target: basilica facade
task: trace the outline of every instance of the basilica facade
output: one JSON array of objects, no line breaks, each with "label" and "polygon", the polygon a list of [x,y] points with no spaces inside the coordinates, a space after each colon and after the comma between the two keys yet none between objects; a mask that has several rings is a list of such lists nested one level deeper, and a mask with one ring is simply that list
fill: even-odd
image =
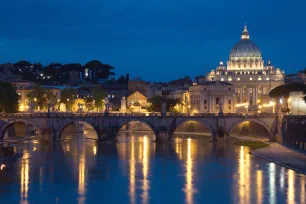
[{"label": "basilica facade", "polygon": [[232,48],[226,65],[221,61],[217,67],[207,74],[205,78],[200,79],[197,84],[194,85],[189,88],[190,102],[190,113],[218,113],[221,105],[225,113],[243,113],[251,111],[260,112],[274,112],[274,102],[270,100],[269,93],[272,89],[283,84],[285,76],[284,71],[274,67],[270,60],[266,64],[262,58],[262,54],[258,46],[250,39],[250,35],[246,26],[245,26],[240,39]]}]

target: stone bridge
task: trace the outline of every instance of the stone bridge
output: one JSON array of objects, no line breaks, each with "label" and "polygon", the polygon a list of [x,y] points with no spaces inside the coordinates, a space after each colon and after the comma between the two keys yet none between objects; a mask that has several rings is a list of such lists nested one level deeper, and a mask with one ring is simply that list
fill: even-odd
[{"label": "stone bridge", "polygon": [[259,124],[269,132],[271,142],[277,139],[279,127],[278,117],[272,115],[266,116],[244,116],[226,115],[222,116],[206,115],[193,116],[181,115],[171,115],[163,116],[156,114],[140,114],[136,115],[120,114],[114,114],[110,113],[106,114],[98,113],[79,114],[63,113],[34,113],[32,114],[0,114],[0,141],[4,141],[6,138],[6,130],[15,123],[23,123],[26,125],[29,135],[35,133],[40,136],[42,140],[52,142],[61,141],[61,133],[66,126],[72,123],[78,124],[81,123],[89,125],[93,127],[98,135],[98,139],[115,138],[119,130],[126,124],[133,121],[138,121],[147,124],[154,132],[157,139],[171,139],[175,130],[179,125],[189,121],[196,121],[206,126],[211,132],[213,139],[217,136],[218,128],[222,127],[226,134],[230,136],[230,131],[237,125],[245,121],[252,121]]}]

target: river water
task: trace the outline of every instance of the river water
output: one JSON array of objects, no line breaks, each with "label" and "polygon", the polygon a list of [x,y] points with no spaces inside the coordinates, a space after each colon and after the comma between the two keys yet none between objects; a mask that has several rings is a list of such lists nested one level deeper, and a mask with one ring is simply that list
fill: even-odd
[{"label": "river water", "polygon": [[76,137],[77,139],[54,145],[42,144],[35,140],[20,142],[16,143],[18,151],[23,151],[24,155],[21,160],[7,163],[0,172],[0,203],[129,203],[264,203],[306,203],[306,177],[295,172],[258,158],[249,154],[249,148],[227,144],[211,145],[209,137],[194,138],[178,137],[173,143],[165,144],[158,144],[154,143],[150,133],[132,134],[123,133],[119,138],[120,143],[101,143]]}]

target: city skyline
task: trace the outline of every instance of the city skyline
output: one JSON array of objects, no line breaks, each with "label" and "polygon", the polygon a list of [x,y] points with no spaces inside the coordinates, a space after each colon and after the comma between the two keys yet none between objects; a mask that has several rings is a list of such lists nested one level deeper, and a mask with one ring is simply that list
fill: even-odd
[{"label": "city skyline", "polygon": [[[306,65],[303,49],[306,45],[306,41],[302,38],[306,33],[306,27],[303,23],[301,4],[293,4],[287,5],[285,1],[257,2],[253,4],[243,4],[239,1],[235,1],[230,4],[221,1],[205,3],[196,0],[186,4],[178,0],[174,6],[172,1],[167,1],[162,4],[145,3],[140,1],[126,3],[118,1],[116,5],[108,1],[104,2],[90,1],[86,4],[80,2],[61,4],[59,0],[41,3],[35,0],[28,2],[4,2],[5,10],[0,14],[2,27],[0,31],[0,63],[15,62],[22,60],[28,60],[33,63],[40,62],[46,65],[52,62],[66,63],[71,62],[79,62],[83,64],[89,60],[96,59],[115,67],[116,78],[129,72],[132,78],[137,76],[149,81],[167,81],[186,76],[206,75],[210,70],[216,68],[220,60],[226,62],[229,57],[230,50],[240,38],[244,23],[247,22],[252,39],[260,48],[266,64],[269,59],[274,65],[287,73],[295,73]],[[17,14],[7,19],[8,14],[13,10]],[[260,9],[261,15],[257,16]]]}]

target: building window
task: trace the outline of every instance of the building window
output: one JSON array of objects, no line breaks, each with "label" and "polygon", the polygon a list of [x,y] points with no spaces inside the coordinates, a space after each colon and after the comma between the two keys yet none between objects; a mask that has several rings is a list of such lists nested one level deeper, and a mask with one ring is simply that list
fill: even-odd
[{"label": "building window", "polygon": [[266,78],[267,82],[269,79],[270,78]]},{"label": "building window", "polygon": [[224,81],[224,78],[221,78],[221,81]]},{"label": "building window", "polygon": [[240,78],[238,76],[237,81],[240,81]]},{"label": "building window", "polygon": [[228,100],[228,104],[231,105],[231,100]]},{"label": "building window", "polygon": [[206,89],[208,88],[204,88],[204,91],[208,90]]},{"label": "building window", "polygon": [[216,105],[219,105],[219,101],[220,101],[219,97],[216,97]]},{"label": "building window", "polygon": [[229,91],[231,91],[231,88],[228,88]]},{"label": "building window", "polygon": [[207,100],[204,100],[204,104],[206,105],[207,104]]},{"label": "building window", "polygon": [[205,110],[208,108],[205,106],[204,109]]},{"label": "building window", "polygon": [[250,77],[250,81],[252,81],[252,77]]},{"label": "building window", "polygon": [[229,106],[229,111],[231,108],[231,106]]},{"label": "building window", "polygon": [[257,79],[260,81],[263,79],[260,77]]},{"label": "building window", "polygon": [[114,95],[112,95],[112,98],[114,98]]},{"label": "building window", "polygon": [[230,77],[229,76],[228,81],[232,81],[232,77]]}]

